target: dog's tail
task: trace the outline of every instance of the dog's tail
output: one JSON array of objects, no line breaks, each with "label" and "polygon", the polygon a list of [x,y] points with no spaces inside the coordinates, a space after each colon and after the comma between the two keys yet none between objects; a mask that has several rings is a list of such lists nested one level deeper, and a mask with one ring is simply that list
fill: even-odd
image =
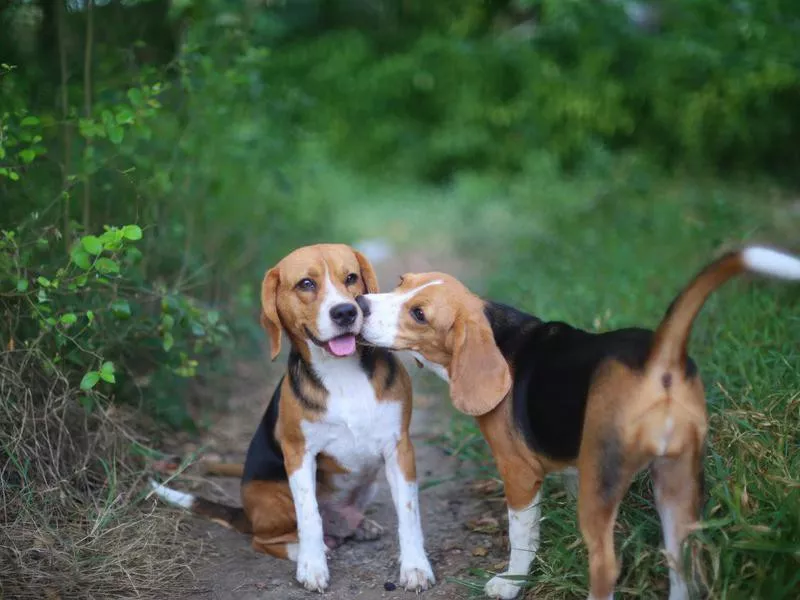
[{"label": "dog's tail", "polygon": [[168,504],[187,509],[194,513],[207,518],[224,526],[243,533],[252,533],[252,526],[243,509],[208,500],[198,496],[173,489],[157,483],[151,479],[150,484],[154,493]]},{"label": "dog's tail", "polygon": [[[708,265],[685,287],[673,302],[656,331],[645,367],[644,383],[655,401],[637,414],[630,417],[631,422],[637,422],[638,426],[633,430],[643,449],[655,456],[666,456],[675,448],[685,448],[688,441],[687,436],[693,436],[694,428],[685,427],[690,422],[701,423],[705,421],[705,407],[684,403],[684,394],[676,394],[686,369],[688,341],[693,323],[710,294],[734,276],[747,271],[783,279],[800,280],[800,259],[776,250],[753,246],[729,253]],[[684,409],[678,413],[674,411],[676,401]]]},{"label": "dog's tail", "polygon": [[227,463],[215,461],[203,461],[201,464],[205,473],[205,474],[212,475],[230,477],[235,477],[242,478],[244,471],[244,463]]},{"label": "dog's tail", "polygon": [[765,247],[751,246],[725,255],[710,264],[697,274],[693,280],[681,292],[673,302],[656,331],[647,363],[647,369],[664,368],[668,373],[670,369],[684,366],[687,358],[687,345],[693,323],[711,293],[733,277],[747,271],[785,280],[800,280],[800,259],[786,253]]}]

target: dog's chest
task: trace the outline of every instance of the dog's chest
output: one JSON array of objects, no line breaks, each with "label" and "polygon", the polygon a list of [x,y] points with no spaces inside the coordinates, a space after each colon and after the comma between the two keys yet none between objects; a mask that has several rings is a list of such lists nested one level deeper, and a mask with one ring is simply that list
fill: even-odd
[{"label": "dog's chest", "polygon": [[323,417],[316,421],[304,421],[302,426],[308,449],[316,453],[324,452],[353,475],[366,470],[374,470],[382,461],[385,453],[394,449],[400,436],[402,424],[402,403],[393,401],[378,401],[370,380],[357,363],[341,361],[346,364],[335,365],[330,371],[314,366],[328,392],[327,409]]}]

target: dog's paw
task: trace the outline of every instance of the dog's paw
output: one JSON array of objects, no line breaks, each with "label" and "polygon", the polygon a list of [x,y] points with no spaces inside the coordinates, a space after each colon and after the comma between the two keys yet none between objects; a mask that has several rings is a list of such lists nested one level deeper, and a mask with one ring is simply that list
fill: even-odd
[{"label": "dog's paw", "polygon": [[410,564],[401,565],[399,580],[401,586],[410,591],[420,591],[425,590],[435,584],[435,578],[430,564],[426,557],[424,561],[420,561]]},{"label": "dog's paw", "polygon": [[329,581],[329,572],[324,551],[318,555],[300,554],[297,560],[296,580],[308,590],[313,591],[322,592],[327,588]]},{"label": "dog's paw", "polygon": [[506,579],[502,574],[494,577],[487,582],[484,589],[485,594],[489,597],[506,600],[511,600],[517,597],[521,588],[514,580]]},{"label": "dog's paw", "polygon": [[384,531],[383,527],[371,519],[365,518],[353,532],[353,539],[356,541],[372,541],[380,538]]}]

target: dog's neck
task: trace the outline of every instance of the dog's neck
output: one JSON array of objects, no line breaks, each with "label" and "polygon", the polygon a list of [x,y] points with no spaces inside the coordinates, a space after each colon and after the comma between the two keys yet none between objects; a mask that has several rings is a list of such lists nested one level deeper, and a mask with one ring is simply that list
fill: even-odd
[{"label": "dog's neck", "polygon": [[501,303],[489,301],[484,302],[484,313],[491,327],[496,344],[505,358],[509,359],[515,352],[521,339],[523,339],[525,334],[542,323],[541,319]]}]

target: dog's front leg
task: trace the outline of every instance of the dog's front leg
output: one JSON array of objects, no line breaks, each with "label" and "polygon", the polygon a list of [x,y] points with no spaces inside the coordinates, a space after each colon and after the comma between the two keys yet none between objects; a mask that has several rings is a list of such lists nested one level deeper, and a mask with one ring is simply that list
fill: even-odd
[{"label": "dog's front leg", "polygon": [[299,546],[298,550],[296,578],[307,590],[323,592],[329,584],[329,574],[326,557],[323,527],[316,495],[316,458],[312,453],[304,452],[296,462],[297,466],[288,476],[297,518]]},{"label": "dog's front leg", "polygon": [[386,473],[398,518],[398,530],[400,550],[400,573],[399,582],[406,590],[424,590],[435,583],[435,578],[425,551],[419,508],[414,451],[411,443],[407,436],[403,435],[395,447],[389,449],[385,454]]}]

